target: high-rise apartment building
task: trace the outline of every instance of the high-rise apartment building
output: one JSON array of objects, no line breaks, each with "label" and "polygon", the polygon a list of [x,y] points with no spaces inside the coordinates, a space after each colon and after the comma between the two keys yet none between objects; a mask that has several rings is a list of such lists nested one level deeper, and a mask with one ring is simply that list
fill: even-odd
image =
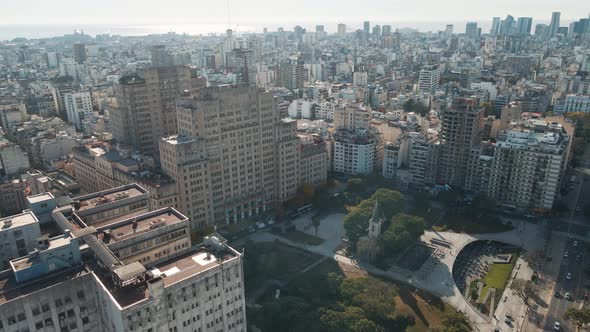
[{"label": "high-rise apartment building", "polygon": [[241,83],[245,83],[256,84],[256,70],[255,51],[248,49],[235,49],[227,54],[227,70],[232,73],[237,74],[237,82]]},{"label": "high-rise apartment building", "polygon": [[82,91],[80,92],[76,92],[66,93],[64,96],[64,101],[67,118],[68,122],[74,125],[78,130],[82,130],[82,123],[85,119],[89,119],[92,117],[93,111],[92,99],[90,91]]},{"label": "high-rise apartment building", "polygon": [[112,111],[111,116],[113,127],[113,135],[116,141],[124,145],[157,158],[158,152],[158,142],[161,137],[177,133],[176,98],[185,92],[191,90],[191,69],[186,66],[166,66],[139,69],[135,75],[122,77],[114,88],[118,106]]},{"label": "high-rise apartment building", "polygon": [[152,66],[167,66],[172,65],[171,56],[167,51],[165,45],[155,45],[151,47],[151,60]]},{"label": "high-rise apartment building", "polygon": [[542,120],[532,120],[516,126],[499,135],[494,154],[488,194],[504,205],[518,208],[550,210],[558,196],[563,170],[566,166],[569,137],[559,123],[547,123]]},{"label": "high-rise apartment building", "polygon": [[163,138],[160,143],[161,162],[163,171],[177,181],[179,197],[178,208],[189,216],[195,229],[212,223],[236,223],[250,216],[262,213],[275,201],[285,199],[282,194],[287,192],[291,183],[297,183],[297,179],[280,179],[285,184],[280,191],[277,177],[298,177],[298,172],[287,168],[281,169],[280,165],[287,166],[287,159],[293,161],[296,153],[290,150],[299,148],[289,135],[296,137],[293,132],[294,124],[290,122],[285,122],[279,119],[276,100],[272,94],[247,85],[211,87],[198,91],[194,96],[183,98],[178,101],[178,135]]},{"label": "high-rise apartment building", "polygon": [[82,43],[77,43],[73,44],[73,51],[75,63],[82,64],[86,61],[87,57],[87,49],[86,44]]},{"label": "high-rise apartment building", "polygon": [[441,154],[439,159],[439,163],[437,180],[453,187],[463,188],[465,181],[467,171],[468,161],[472,148],[480,143],[484,120],[484,109],[479,107],[477,98],[454,97],[451,106],[442,112],[441,147]]},{"label": "high-rise apartment building", "polygon": [[280,64],[279,71],[279,75],[280,85],[290,90],[294,90],[303,88],[305,73],[304,60],[297,58],[292,58]]},{"label": "high-rise apartment building", "polygon": [[438,88],[440,77],[440,73],[438,65],[430,65],[432,66],[427,66],[421,69],[419,74],[419,78],[418,87],[419,92],[423,92],[431,94],[434,94]]},{"label": "high-rise apartment building", "polygon": [[549,37],[555,37],[557,34],[558,30],[560,26],[560,12],[553,12],[552,14],[550,23],[549,28]]}]

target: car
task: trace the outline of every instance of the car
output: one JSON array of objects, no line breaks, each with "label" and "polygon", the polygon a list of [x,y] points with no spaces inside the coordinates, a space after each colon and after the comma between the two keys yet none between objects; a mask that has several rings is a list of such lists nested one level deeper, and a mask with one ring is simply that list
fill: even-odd
[{"label": "car", "polygon": [[584,301],[587,301],[589,296],[589,294],[590,293],[586,292],[584,294]]},{"label": "car", "polygon": [[262,229],[262,228],[266,227],[266,224],[262,222],[256,222],[256,226],[258,229]]},{"label": "car", "polygon": [[571,280],[572,278],[572,276],[570,272],[567,273],[565,278],[568,280]]},{"label": "car", "polygon": [[565,251],[563,256],[564,258],[568,258],[569,256],[569,252],[567,251]]},{"label": "car", "polygon": [[576,257],[576,261],[580,262],[581,260],[581,254],[578,254]]},{"label": "car", "polygon": [[504,322],[508,325],[510,326],[512,323],[512,321],[510,319],[506,318]]},{"label": "car", "polygon": [[557,320],[554,324],[553,328],[555,331],[559,331],[560,329],[560,322],[558,321]]},{"label": "car", "polygon": [[555,292],[554,293],[554,297],[559,298],[560,298],[561,294],[557,291]]},{"label": "car", "polygon": [[580,212],[581,210],[581,209],[579,206],[575,208],[575,210],[576,212]]},{"label": "car", "polygon": [[257,229],[253,226],[250,226],[248,229],[248,230],[250,233],[254,233],[256,230]]},{"label": "car", "polygon": [[504,315],[507,317],[505,318],[511,321],[513,321],[514,320],[512,316],[509,314]]},{"label": "car", "polygon": [[269,225],[273,225],[277,222],[273,219],[271,219],[267,221],[267,224]]},{"label": "car", "polygon": [[565,299],[570,300],[571,300],[571,297],[569,292],[566,292],[565,295]]},{"label": "car", "polygon": [[574,248],[575,247],[578,247],[578,242],[576,239],[573,243]]}]

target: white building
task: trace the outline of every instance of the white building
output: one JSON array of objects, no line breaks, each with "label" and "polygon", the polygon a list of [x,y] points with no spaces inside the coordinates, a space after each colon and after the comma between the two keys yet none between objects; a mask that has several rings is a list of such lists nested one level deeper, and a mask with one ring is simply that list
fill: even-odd
[{"label": "white building", "polygon": [[372,134],[366,130],[362,129],[351,131],[345,129],[337,131],[334,135],[334,153],[333,162],[334,172],[350,175],[366,175],[371,173],[377,169],[377,164],[381,161],[379,157],[380,142],[378,136]]},{"label": "white building", "polygon": [[356,87],[362,87],[367,86],[368,82],[368,73],[366,72],[354,72],[353,75],[353,86]]},{"label": "white building", "polygon": [[419,92],[423,92],[433,94],[438,88],[440,77],[439,67],[436,65],[432,66],[428,66],[420,70],[419,76],[418,89]]},{"label": "white building", "polygon": [[313,109],[314,103],[307,99],[297,99],[292,101],[288,109],[288,113],[289,117],[294,118],[298,118],[311,119],[313,116]]},{"label": "white building", "polygon": [[33,250],[37,240],[41,235],[39,221],[35,215],[29,209],[25,212],[0,219],[0,270],[4,270],[10,268],[9,261],[16,257],[21,257],[26,255]]},{"label": "white building", "polygon": [[90,119],[93,114],[93,110],[91,93],[88,91],[83,91],[81,92],[68,93],[64,95],[64,99],[66,110],[67,118],[69,123],[75,125],[78,130],[82,130],[82,123],[86,118]]}]

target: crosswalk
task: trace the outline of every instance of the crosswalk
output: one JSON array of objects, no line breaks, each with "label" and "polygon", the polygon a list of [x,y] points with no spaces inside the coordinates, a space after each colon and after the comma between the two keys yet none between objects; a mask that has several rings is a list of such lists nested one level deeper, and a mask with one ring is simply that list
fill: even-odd
[{"label": "crosswalk", "polygon": [[552,231],[552,235],[560,237],[565,237],[580,241],[583,241],[590,242],[590,236],[588,233],[582,234],[577,234],[571,233],[564,231]]}]

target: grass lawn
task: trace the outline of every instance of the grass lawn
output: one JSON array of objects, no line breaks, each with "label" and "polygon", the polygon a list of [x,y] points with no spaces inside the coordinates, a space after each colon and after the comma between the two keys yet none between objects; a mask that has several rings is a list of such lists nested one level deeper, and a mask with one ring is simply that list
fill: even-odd
[{"label": "grass lawn", "polygon": [[314,246],[322,244],[324,240],[320,238],[306,233],[298,230],[295,230],[284,233],[277,231],[273,230],[272,233],[285,238],[291,241],[306,245],[310,245]]},{"label": "grass lawn", "polygon": [[501,297],[502,294],[514,267],[514,262],[516,261],[516,257],[513,255],[511,263],[496,263],[491,266],[483,281],[484,281],[484,286],[482,290],[481,296],[482,300],[486,295],[489,288],[496,288],[496,298]]}]

